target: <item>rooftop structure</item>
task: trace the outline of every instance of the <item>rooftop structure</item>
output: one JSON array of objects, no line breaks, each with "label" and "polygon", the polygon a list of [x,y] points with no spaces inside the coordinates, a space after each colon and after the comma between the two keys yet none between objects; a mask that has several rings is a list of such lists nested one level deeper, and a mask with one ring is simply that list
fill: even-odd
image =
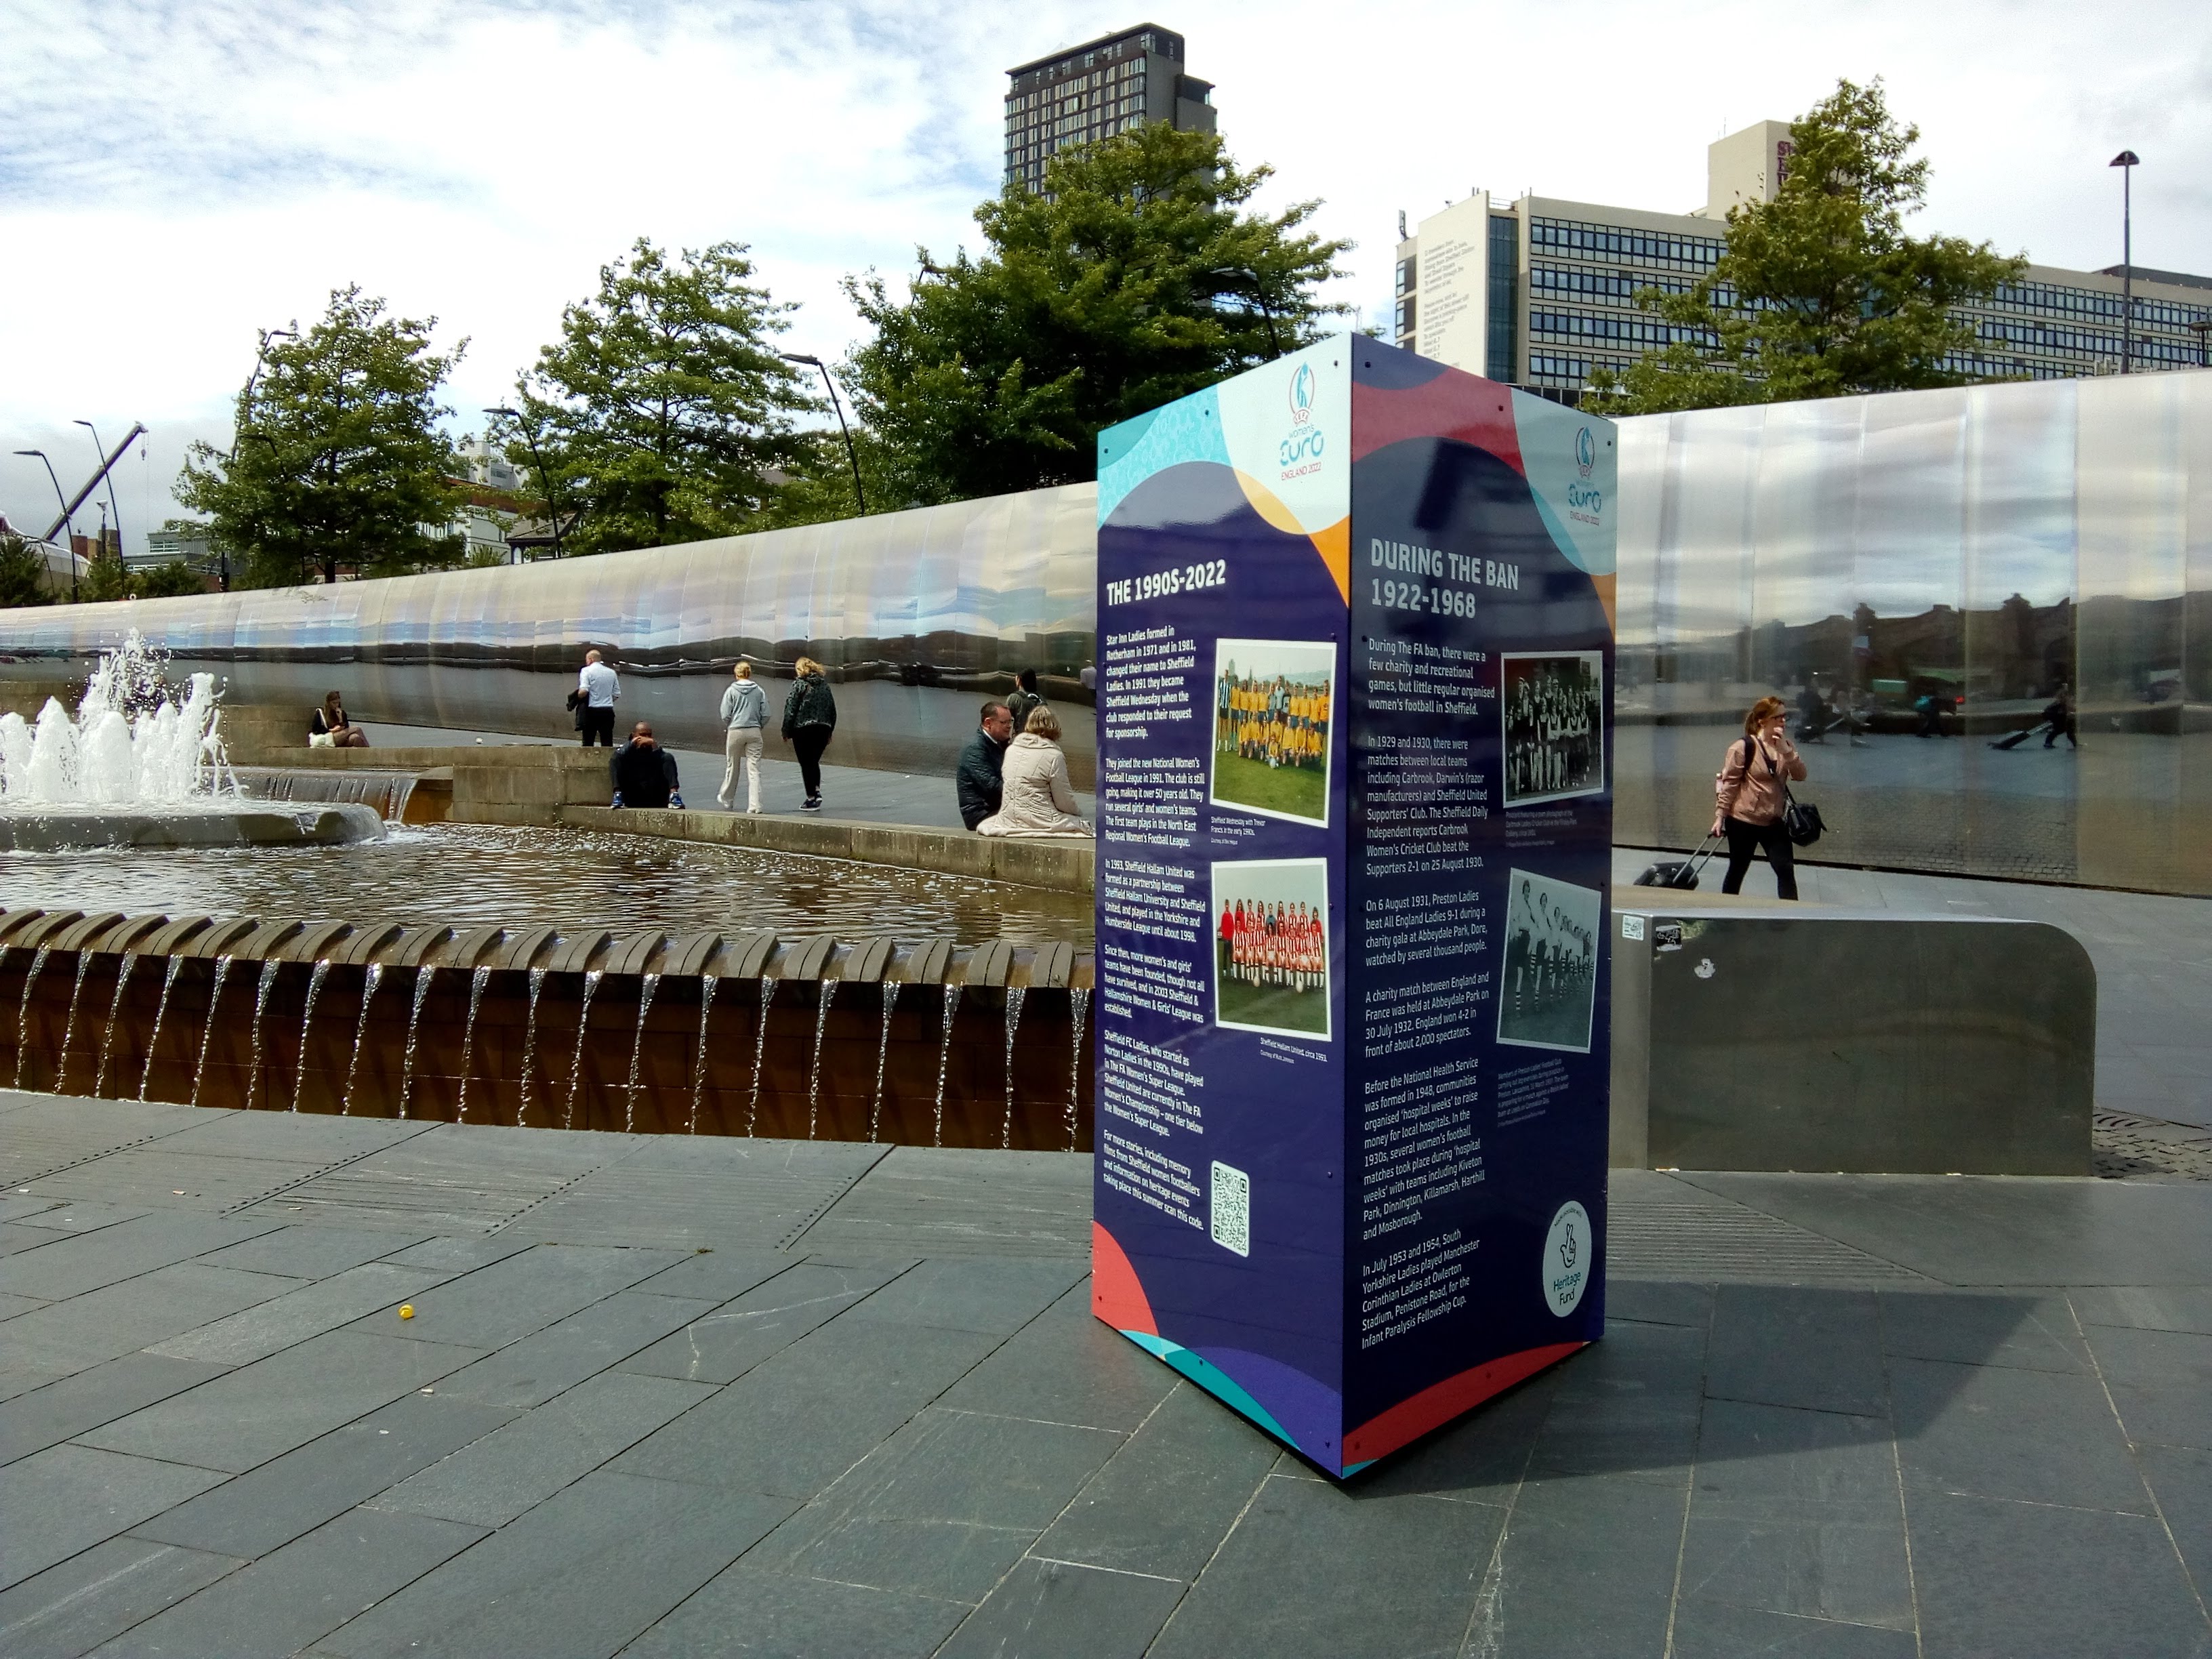
[{"label": "rooftop structure", "polygon": [[1158,121],[1182,131],[1215,131],[1217,118],[1210,102],[1212,83],[1186,75],[1183,37],[1147,22],[1010,69],[1006,106],[1006,178],[1040,190],[1047,161],[1057,150]]}]

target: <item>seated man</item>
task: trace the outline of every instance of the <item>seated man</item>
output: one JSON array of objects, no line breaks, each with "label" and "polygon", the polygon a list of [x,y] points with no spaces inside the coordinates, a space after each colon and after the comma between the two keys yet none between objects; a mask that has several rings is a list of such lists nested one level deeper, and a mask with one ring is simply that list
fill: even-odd
[{"label": "seated man", "polygon": [[1002,799],[1002,768],[1006,750],[1012,737],[1012,717],[1006,703],[992,702],[983,705],[979,729],[970,738],[960,756],[956,775],[958,805],[964,825],[970,830],[1000,810]]},{"label": "seated man", "polygon": [[675,757],[656,744],[650,722],[638,721],[629,740],[613,751],[610,764],[614,807],[683,807]]}]

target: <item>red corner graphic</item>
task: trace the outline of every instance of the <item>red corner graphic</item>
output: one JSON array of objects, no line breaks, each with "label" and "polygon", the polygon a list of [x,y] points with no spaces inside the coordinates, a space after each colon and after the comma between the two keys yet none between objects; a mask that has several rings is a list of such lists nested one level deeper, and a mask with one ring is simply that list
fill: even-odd
[{"label": "red corner graphic", "polygon": [[1146,1294],[1134,1269],[1122,1249],[1103,1225],[1094,1220],[1092,1243],[1092,1305],[1095,1316],[1118,1330],[1157,1337],[1158,1328]]},{"label": "red corner graphic", "polygon": [[1508,1355],[1444,1379],[1352,1430],[1344,1436],[1342,1457],[1345,1466],[1367,1462],[1397,1449],[1477,1404],[1546,1368],[1587,1344],[1578,1340],[1541,1346]]}]

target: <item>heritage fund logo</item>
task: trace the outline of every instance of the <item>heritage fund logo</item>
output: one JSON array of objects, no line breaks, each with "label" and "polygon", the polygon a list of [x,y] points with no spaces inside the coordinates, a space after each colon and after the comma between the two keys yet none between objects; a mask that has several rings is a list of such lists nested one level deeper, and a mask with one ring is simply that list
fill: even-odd
[{"label": "heritage fund logo", "polygon": [[1570,1200],[1555,1212],[1540,1261],[1542,1291],[1547,1305],[1555,1316],[1565,1317],[1577,1310],[1589,1281],[1593,1247],[1589,1218],[1580,1203]]}]

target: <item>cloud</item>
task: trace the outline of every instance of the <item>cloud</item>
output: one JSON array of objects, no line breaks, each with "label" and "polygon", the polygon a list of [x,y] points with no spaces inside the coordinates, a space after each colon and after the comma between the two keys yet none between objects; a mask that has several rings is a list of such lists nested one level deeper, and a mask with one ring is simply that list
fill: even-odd
[{"label": "cloud", "polygon": [[[27,42],[0,88],[0,512],[43,524],[44,472],[4,452],[45,446],[66,477],[90,470],[82,415],[114,437],[135,418],[152,427],[152,518],[170,516],[165,488],[191,436],[227,441],[228,402],[250,368],[255,328],[318,314],[330,289],[353,281],[471,346],[448,398],[465,420],[505,397],[571,301],[641,234],[669,246],[744,240],[777,296],[800,301],[791,346],[835,357],[856,334],[838,278],[871,265],[902,277],[919,243],[943,253],[974,237],[973,205],[998,185],[1004,69],[1131,20],[1060,0],[1012,6],[951,0],[559,0],[526,6],[483,0],[13,0],[9,42]],[[1703,200],[1705,145],[1723,128],[1802,110],[1842,76],[1887,77],[1894,108],[1920,124],[1936,176],[1925,224],[2068,265],[2118,259],[2117,191],[2103,164],[2124,143],[2136,147],[2136,258],[2149,264],[2212,271],[2212,216],[2203,162],[2212,152],[2212,31],[2199,5],[2144,0],[2123,31],[2078,5],[1936,8],[1891,0],[1810,9],[1713,0],[1670,6],[1587,0],[1572,9],[1408,0],[1376,14],[1336,0],[1182,0],[1158,20],[1187,35],[1192,73],[1215,82],[1222,127],[1239,158],[1276,164],[1273,203],[1322,197],[1321,230],[1358,240],[1337,297],[1374,309],[1388,293],[1395,209],[1419,216],[1473,187],[1668,209]],[[119,501],[134,540],[146,521],[127,488]]]}]

